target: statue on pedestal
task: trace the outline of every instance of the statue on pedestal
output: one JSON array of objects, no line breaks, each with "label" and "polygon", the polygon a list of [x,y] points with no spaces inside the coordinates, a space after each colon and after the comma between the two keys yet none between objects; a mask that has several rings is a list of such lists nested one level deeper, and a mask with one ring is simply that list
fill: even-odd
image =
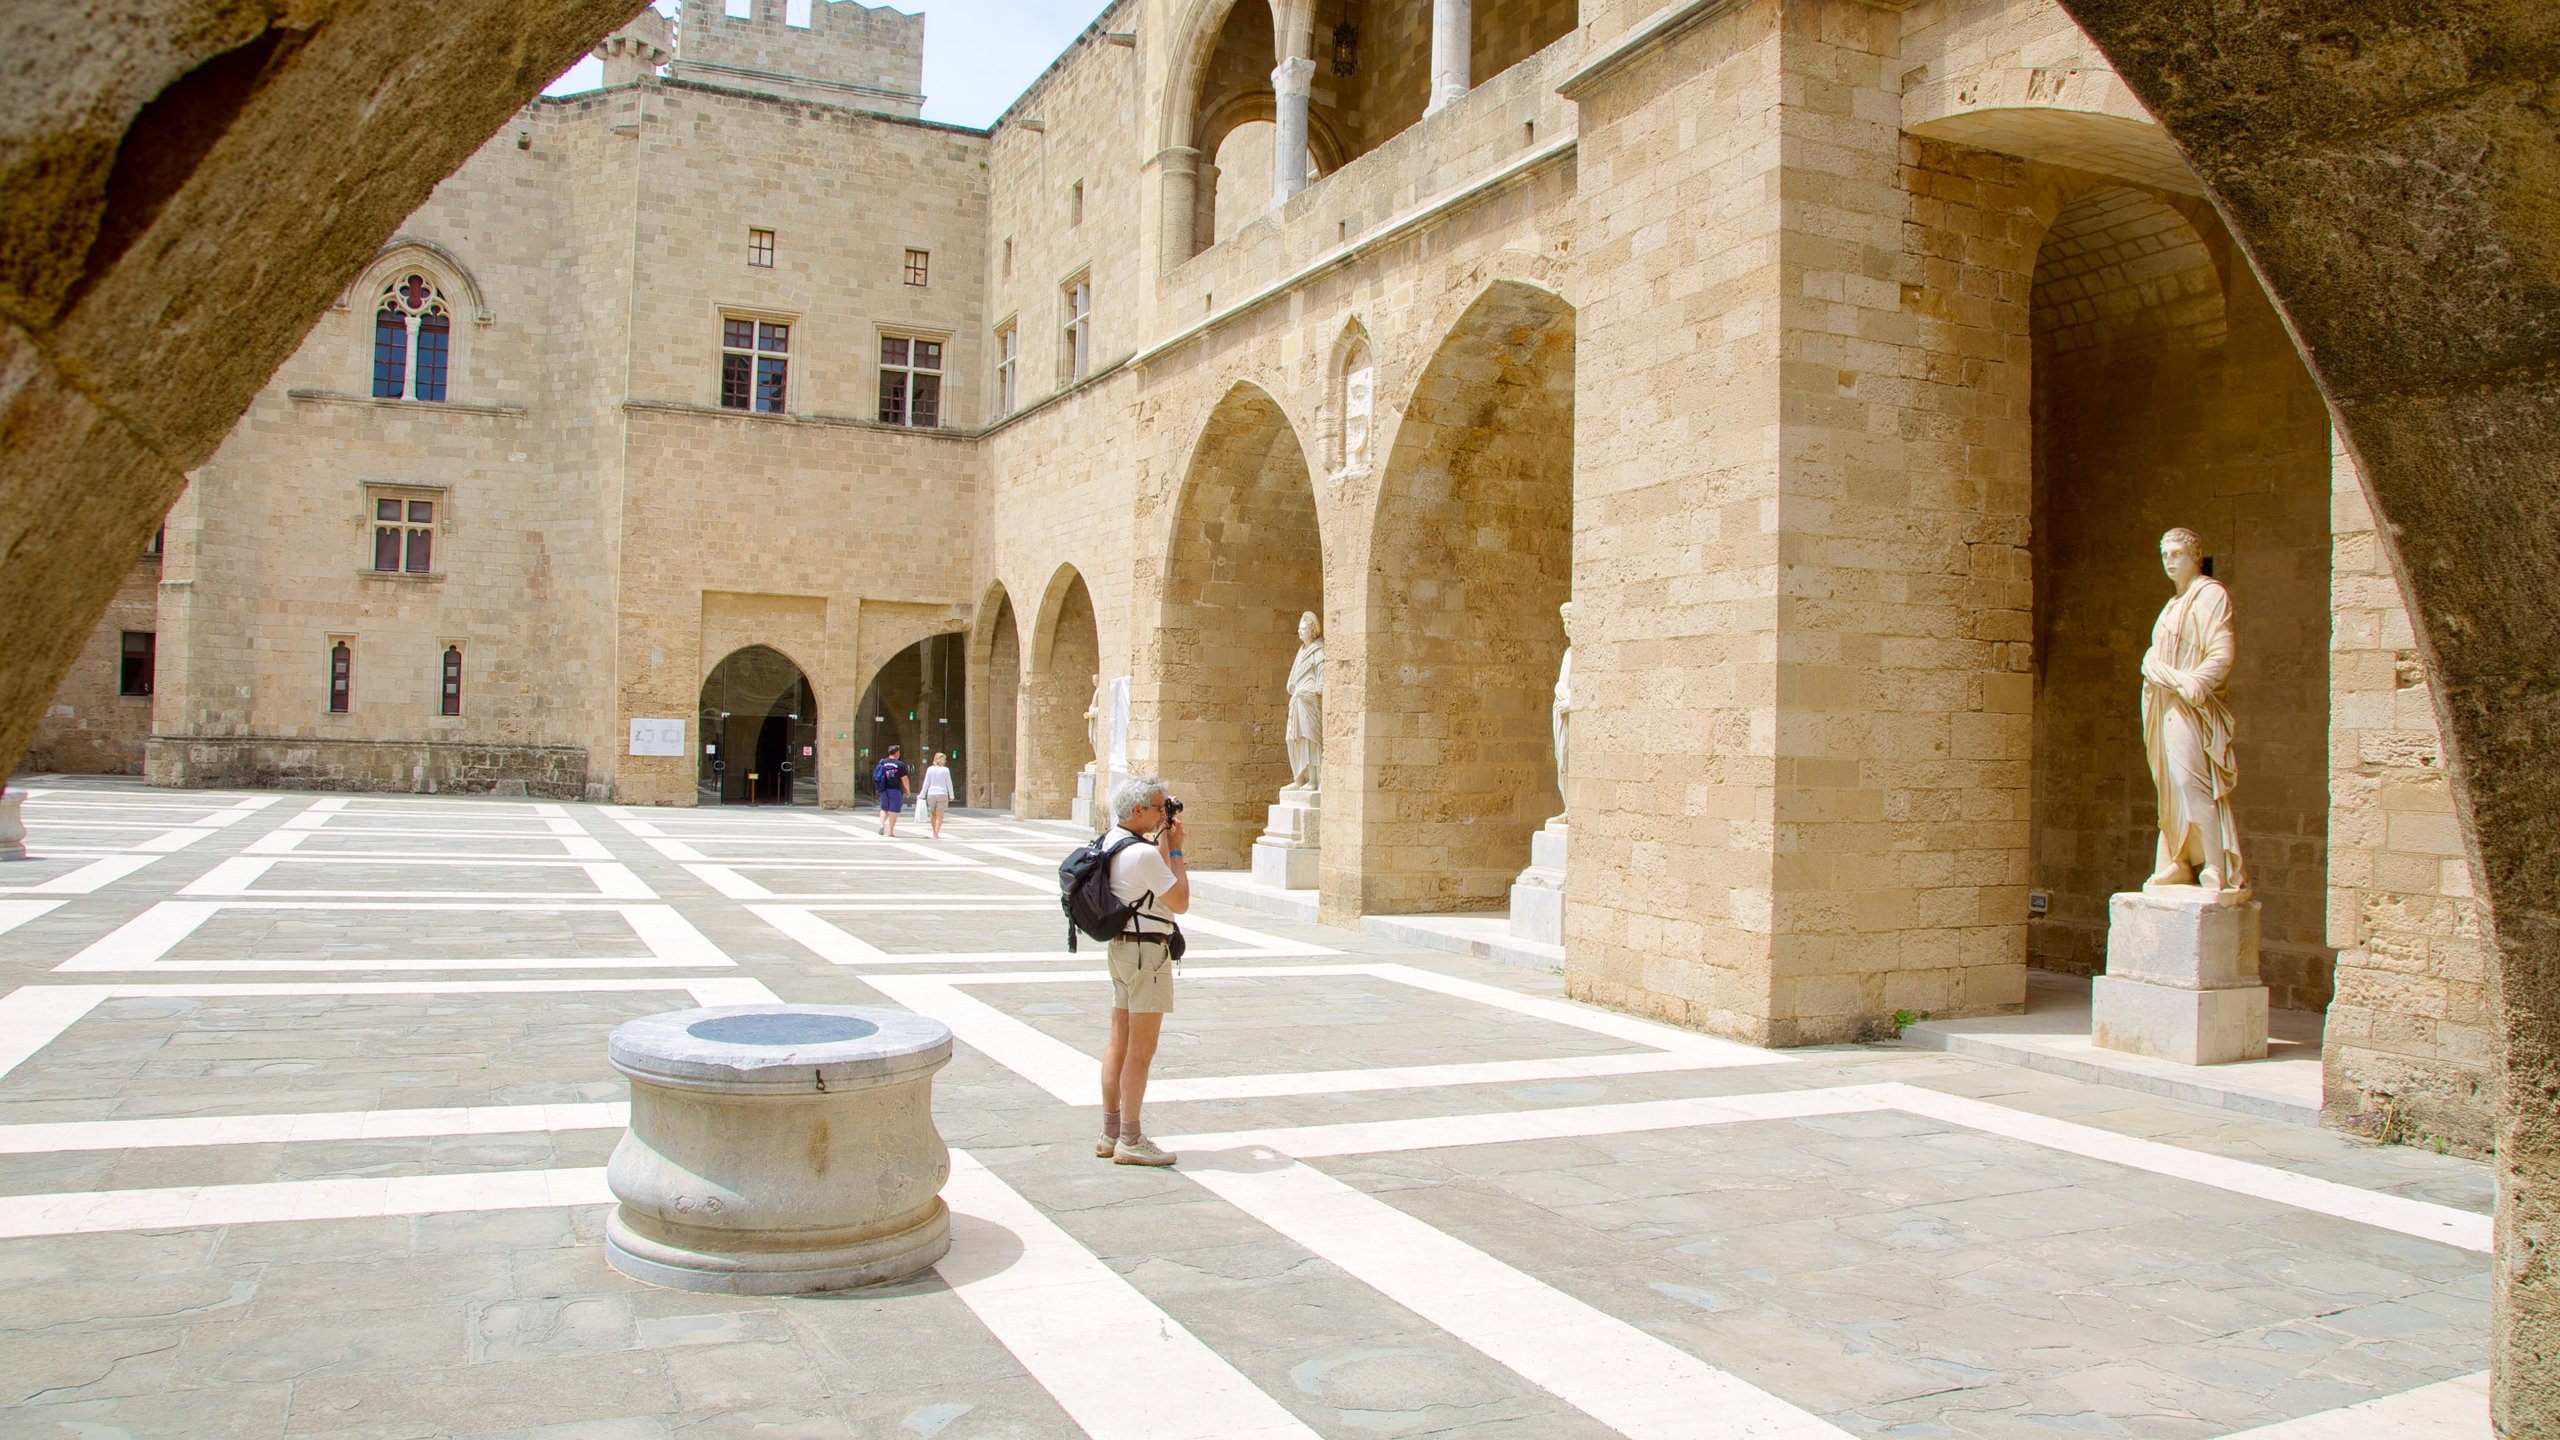
[{"label": "statue on pedestal", "polygon": [[1301,645],[1291,665],[1286,682],[1287,704],[1285,738],[1292,773],[1289,787],[1320,792],[1323,755],[1322,703],[1325,655],[1318,617],[1313,612],[1303,613],[1297,627]]},{"label": "statue on pedestal", "polygon": [[1570,715],[1573,707],[1571,685],[1573,605],[1569,601],[1560,607],[1560,616],[1566,633],[1567,645],[1560,663],[1551,712],[1551,731],[1553,740],[1557,786],[1563,806],[1558,818],[1570,812],[1567,785],[1570,769]]},{"label": "statue on pedestal", "polygon": [[1091,702],[1084,716],[1087,722],[1089,745],[1093,757],[1082,769],[1099,772],[1105,765],[1104,757],[1108,754],[1109,705],[1106,686],[1102,676],[1098,674],[1094,678],[1094,689]]},{"label": "statue on pedestal", "polygon": [[2163,568],[2176,592],[2160,613],[2141,664],[2141,705],[2145,748],[2158,799],[2157,866],[2144,889],[2184,884],[2244,897],[2248,889],[2230,797],[2236,784],[2232,718],[2225,691],[2235,658],[2232,600],[2220,582],[2202,573],[2201,542],[2192,530],[2168,530],[2159,543]]}]

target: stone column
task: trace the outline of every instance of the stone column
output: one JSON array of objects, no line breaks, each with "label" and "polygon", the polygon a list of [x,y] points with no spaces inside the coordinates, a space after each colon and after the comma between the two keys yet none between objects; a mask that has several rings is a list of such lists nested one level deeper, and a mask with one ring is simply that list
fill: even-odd
[{"label": "stone column", "polygon": [[1158,172],[1158,193],[1161,209],[1159,234],[1165,268],[1177,266],[1201,249],[1197,227],[1200,152],[1196,148],[1179,146],[1159,151],[1153,162]]},{"label": "stone column", "polygon": [[1274,141],[1272,209],[1276,211],[1307,186],[1306,159],[1308,140],[1308,108],[1314,63],[1302,57],[1283,60],[1272,72],[1275,101],[1276,136]]},{"label": "stone column", "polygon": [[1425,115],[1435,113],[1467,93],[1471,86],[1472,0],[1432,0],[1432,69]]}]

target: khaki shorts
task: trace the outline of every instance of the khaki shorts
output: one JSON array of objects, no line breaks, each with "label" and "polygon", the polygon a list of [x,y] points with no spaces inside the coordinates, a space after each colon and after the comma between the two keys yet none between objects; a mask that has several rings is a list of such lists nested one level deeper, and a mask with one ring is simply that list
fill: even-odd
[{"label": "khaki shorts", "polygon": [[1142,941],[1125,937],[1108,942],[1108,966],[1113,992],[1112,1008],[1138,1013],[1170,1013],[1173,1009],[1173,967],[1170,946],[1161,940]]}]

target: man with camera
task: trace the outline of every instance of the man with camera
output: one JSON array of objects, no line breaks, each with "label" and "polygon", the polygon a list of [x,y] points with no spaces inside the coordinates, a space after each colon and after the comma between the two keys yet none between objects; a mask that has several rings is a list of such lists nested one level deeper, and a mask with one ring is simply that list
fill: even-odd
[{"label": "man with camera", "polygon": [[1190,896],[1179,800],[1169,796],[1160,777],[1138,775],[1113,786],[1109,798],[1115,825],[1101,843],[1106,852],[1119,845],[1110,862],[1111,891],[1124,904],[1135,906],[1127,931],[1108,942],[1108,964],[1113,993],[1109,1038],[1101,1069],[1103,1134],[1095,1153],[1123,1165],[1171,1166],[1177,1157],[1156,1147],[1141,1130],[1140,1111],[1164,1016],[1173,1009],[1173,968],[1182,943],[1175,917],[1186,912]]}]

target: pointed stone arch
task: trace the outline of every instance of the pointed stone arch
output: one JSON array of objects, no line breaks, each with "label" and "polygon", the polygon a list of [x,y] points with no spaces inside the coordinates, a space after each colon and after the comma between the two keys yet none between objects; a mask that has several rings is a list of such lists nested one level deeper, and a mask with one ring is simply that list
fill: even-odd
[{"label": "pointed stone arch", "polygon": [[1098,627],[1090,589],[1074,564],[1061,564],[1046,583],[1032,631],[1021,692],[1016,791],[1016,812],[1027,818],[1066,818],[1077,793],[1077,773],[1099,762],[1085,712],[1093,701],[1100,671]]},{"label": "pointed stone arch", "polygon": [[1020,756],[1019,737],[1023,650],[1019,620],[1003,583],[991,582],[979,603],[970,632],[968,658],[969,683],[968,728],[974,751],[971,772],[976,778],[969,803],[1012,809]]}]

